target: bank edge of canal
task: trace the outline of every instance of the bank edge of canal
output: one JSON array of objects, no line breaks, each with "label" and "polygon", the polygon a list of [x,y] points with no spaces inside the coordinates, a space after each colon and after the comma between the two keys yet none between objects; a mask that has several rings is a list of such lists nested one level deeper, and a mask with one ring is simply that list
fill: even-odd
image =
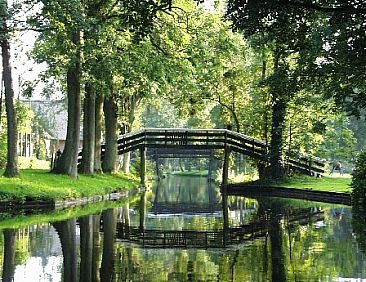
[{"label": "bank edge of canal", "polygon": [[275,182],[257,181],[242,183],[229,184],[225,187],[226,191],[229,195],[236,195],[258,197],[262,196],[265,197],[278,197],[299,199],[347,205],[352,205],[351,185],[351,177],[328,177],[318,178],[302,176],[300,177],[289,178],[287,181],[279,182]]},{"label": "bank edge of canal", "polygon": [[310,189],[292,188],[288,187],[270,186],[249,185],[244,183],[239,184],[230,184],[225,187],[222,187],[222,189],[226,189],[227,194],[230,195],[253,197],[277,197],[297,199],[330,203],[348,205],[352,205],[352,199],[350,193],[337,192],[323,191],[319,191]]},{"label": "bank edge of canal", "polygon": [[[145,190],[137,179],[126,175],[106,175],[80,176],[80,179],[72,179],[66,176],[51,174],[43,170],[24,170],[22,176],[24,178],[16,179],[0,177],[0,211],[39,210],[52,210],[63,209],[76,206],[80,206],[103,201],[114,201],[132,196]],[[284,187],[262,183],[255,182],[253,183],[245,183],[229,184],[227,187],[227,194],[247,196],[272,196],[305,199],[317,201],[323,201],[351,205],[352,201],[351,197],[351,193],[328,191],[319,191],[318,189],[291,187]],[[303,185],[316,186],[314,181],[319,181],[314,178],[302,179]],[[68,196],[58,194],[60,189],[69,190]],[[52,190],[55,186],[59,186],[57,194]],[[103,187],[99,191],[95,190],[99,184]],[[88,186],[86,191],[83,190],[83,186]],[[338,179],[330,179],[334,183]],[[43,188],[35,192],[38,188],[38,186]]]},{"label": "bank edge of canal", "polygon": [[4,201],[0,202],[0,212],[5,212],[10,211],[15,212],[20,210],[24,211],[39,210],[57,210],[69,208],[91,204],[100,202],[105,201],[117,201],[126,198],[131,197],[146,190],[146,187],[137,187],[130,190],[118,192],[110,193],[102,195],[98,195],[74,199],[62,200],[26,200],[22,202],[16,201]]},{"label": "bank edge of canal", "polygon": [[78,179],[74,179],[64,175],[53,174],[46,170],[36,170],[29,169],[21,171],[21,177],[13,178],[7,178],[0,175],[0,212],[16,212],[20,210],[32,212],[32,210],[55,210],[105,201],[115,201],[132,196],[144,190],[137,177],[121,173],[117,174],[108,174],[80,175]]}]

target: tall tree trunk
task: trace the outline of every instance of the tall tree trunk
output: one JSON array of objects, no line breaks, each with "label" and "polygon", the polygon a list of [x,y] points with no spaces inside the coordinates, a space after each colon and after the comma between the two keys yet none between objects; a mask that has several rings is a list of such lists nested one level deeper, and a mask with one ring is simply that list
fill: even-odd
[{"label": "tall tree trunk", "polygon": [[66,221],[58,222],[53,224],[59,236],[62,248],[63,256],[63,281],[73,282],[77,281],[77,259],[76,236],[76,219],[70,219]]},{"label": "tall tree trunk", "polygon": [[94,174],[95,149],[95,128],[96,130],[95,121],[96,121],[95,116],[96,110],[95,105],[95,91],[93,86],[88,82],[85,87],[84,109],[83,132],[83,145],[82,156],[81,171],[85,174]]},{"label": "tall tree trunk", "polygon": [[7,118],[7,163],[5,171],[3,176],[12,177],[19,175],[18,161],[17,148],[18,132],[17,127],[17,123],[16,110],[14,104],[14,94],[11,64],[10,44],[8,40],[8,29],[6,24],[7,12],[7,1],[3,1],[2,5],[5,5],[1,9],[0,20],[2,24],[0,28],[3,34],[1,36],[2,63],[3,67],[3,77],[5,89],[5,99]]},{"label": "tall tree trunk", "polygon": [[288,102],[288,98],[291,93],[286,93],[286,88],[283,84],[288,82],[287,78],[284,76],[288,74],[284,70],[284,66],[279,66],[279,62],[281,54],[279,50],[276,50],[274,60],[274,70],[273,79],[271,87],[272,99],[272,125],[271,130],[270,153],[270,177],[273,179],[283,179],[285,176],[285,169],[283,157],[283,136],[285,129],[285,123],[286,113]]},{"label": "tall tree trunk", "polygon": [[0,130],[2,126],[2,121],[3,105],[3,81],[4,83],[3,78],[3,74],[1,78],[0,91]]},{"label": "tall tree trunk", "polygon": [[[76,178],[78,173],[77,168],[77,162],[79,150],[80,136],[80,126],[81,100],[80,96],[81,64],[81,55],[79,51],[76,60],[69,68],[67,72],[67,87],[68,109],[68,114],[67,133],[65,147],[63,152],[54,169],[55,172],[69,175]],[[80,41],[80,32],[79,32],[73,36],[73,42],[78,45]]]},{"label": "tall tree trunk", "polygon": [[3,231],[4,235],[4,251],[3,266],[3,270],[2,281],[6,282],[10,282],[13,281],[15,265],[15,241],[16,239],[14,230],[5,230]]},{"label": "tall tree trunk", "polygon": [[103,95],[99,93],[99,94],[96,95],[95,108],[95,140],[94,169],[97,173],[102,171],[102,160],[101,153],[102,133],[103,109],[103,99],[104,101]]},{"label": "tall tree trunk", "polygon": [[104,172],[111,173],[116,173],[117,147],[117,106],[113,94],[112,94],[105,98],[104,103],[104,108],[103,106],[104,111],[105,121],[105,151],[102,166]]},{"label": "tall tree trunk", "polygon": [[270,154],[270,174],[273,179],[283,179],[285,176],[285,170],[283,156],[283,136],[285,124],[285,121],[287,104],[283,97],[279,95],[273,95],[272,106],[272,126],[271,131]]}]

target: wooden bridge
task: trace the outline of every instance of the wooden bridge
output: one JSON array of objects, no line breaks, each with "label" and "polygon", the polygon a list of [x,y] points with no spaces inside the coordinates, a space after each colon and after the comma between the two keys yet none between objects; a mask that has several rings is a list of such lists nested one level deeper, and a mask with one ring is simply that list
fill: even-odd
[{"label": "wooden bridge", "polygon": [[[118,154],[123,154],[138,149],[145,151],[146,148],[151,148],[164,150],[165,155],[173,157],[180,153],[185,154],[202,151],[201,157],[212,155],[208,152],[215,150],[233,151],[260,160],[267,162],[268,158],[269,146],[261,140],[239,133],[224,129],[187,129],[165,128],[147,128],[141,130],[120,136],[117,141],[118,147]],[[303,157],[295,158],[287,157],[286,162],[287,168],[307,174],[314,174],[318,175],[324,173],[324,169],[325,163],[321,161],[317,160],[312,157]]]}]

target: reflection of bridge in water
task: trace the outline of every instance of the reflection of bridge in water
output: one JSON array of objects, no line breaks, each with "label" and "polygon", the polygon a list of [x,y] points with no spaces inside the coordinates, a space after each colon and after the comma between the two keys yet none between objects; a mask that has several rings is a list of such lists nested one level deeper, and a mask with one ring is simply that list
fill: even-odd
[{"label": "reflection of bridge in water", "polygon": [[179,203],[159,202],[159,203],[155,205],[151,208],[151,212],[154,214],[169,214],[196,213],[194,214],[210,213],[218,211],[222,211],[222,204],[218,202],[208,203]]},{"label": "reflection of bridge in water", "polygon": [[[245,241],[252,240],[266,236],[270,227],[271,221],[276,219],[272,219],[268,216],[260,221],[235,227],[208,231],[186,230],[166,230],[146,229],[139,227],[128,226],[120,222],[117,225],[117,232],[116,237],[121,240],[141,245],[145,247],[156,248],[219,248],[244,243]],[[291,229],[297,225],[304,225],[315,222],[320,221],[324,219],[324,215],[322,211],[307,211],[283,217]]]}]

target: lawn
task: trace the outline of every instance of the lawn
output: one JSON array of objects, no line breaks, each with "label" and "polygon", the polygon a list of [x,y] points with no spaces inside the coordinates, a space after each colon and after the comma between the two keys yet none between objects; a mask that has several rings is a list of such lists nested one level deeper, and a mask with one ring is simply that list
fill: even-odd
[{"label": "lawn", "polygon": [[336,175],[330,176],[324,176],[320,178],[313,177],[307,176],[294,176],[289,178],[284,182],[280,182],[272,183],[278,185],[276,186],[286,187],[308,189],[323,191],[343,192],[348,193],[352,192],[350,186],[352,178],[348,173],[343,176]]},{"label": "lawn", "polygon": [[[48,170],[32,169],[23,169],[19,178],[12,178],[0,177],[0,201],[6,201],[45,200],[59,200],[74,199],[84,197],[107,194],[109,193],[129,190],[140,186],[138,179],[132,176],[120,173],[111,175],[109,174],[97,174],[90,176],[80,175],[78,179],[74,179],[64,175],[51,174]],[[4,171],[0,170],[1,176]]]}]

